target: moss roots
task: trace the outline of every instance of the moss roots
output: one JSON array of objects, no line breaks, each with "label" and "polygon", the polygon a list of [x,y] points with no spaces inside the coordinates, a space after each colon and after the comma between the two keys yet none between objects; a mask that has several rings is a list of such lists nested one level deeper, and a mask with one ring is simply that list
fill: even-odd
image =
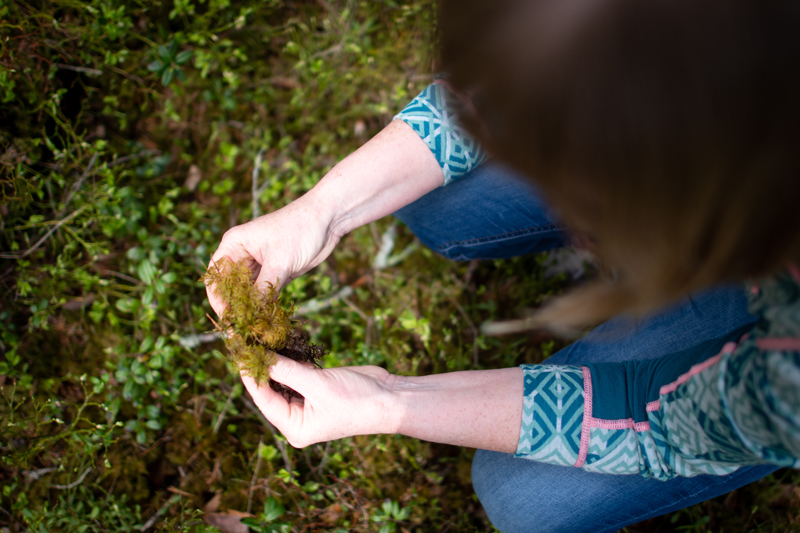
[{"label": "moss roots", "polygon": [[[218,323],[212,320],[223,338],[233,365],[243,375],[251,376],[259,385],[269,379],[269,368],[277,361],[276,353],[297,361],[310,362],[318,366],[317,362],[324,354],[323,348],[309,342],[307,334],[302,331],[300,322],[292,319],[294,304],[283,305],[277,290],[270,284],[263,293],[253,284],[252,273],[245,261],[235,263],[226,257],[216,263],[212,263],[202,280],[208,287],[213,286],[215,295],[225,301],[227,306]],[[277,391],[299,396],[296,392],[270,379],[270,387]]]}]

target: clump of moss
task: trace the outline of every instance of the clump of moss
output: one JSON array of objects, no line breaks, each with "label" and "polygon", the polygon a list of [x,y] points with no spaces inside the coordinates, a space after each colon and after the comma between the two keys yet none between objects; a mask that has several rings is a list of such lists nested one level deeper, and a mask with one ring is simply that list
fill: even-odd
[{"label": "clump of moss", "polygon": [[[290,302],[285,306],[276,288],[271,283],[263,293],[253,284],[252,273],[245,261],[235,263],[226,257],[210,266],[203,278],[205,285],[214,287],[214,294],[226,302],[227,306],[219,321],[212,320],[228,348],[230,361],[239,372],[253,378],[258,385],[269,379],[269,369],[277,360],[276,353],[297,361],[310,362],[318,366],[317,362],[324,354],[322,347],[309,343],[307,334],[303,332],[299,321],[293,320],[294,305]],[[300,396],[296,392],[270,379],[270,386],[276,391],[295,396]]]}]

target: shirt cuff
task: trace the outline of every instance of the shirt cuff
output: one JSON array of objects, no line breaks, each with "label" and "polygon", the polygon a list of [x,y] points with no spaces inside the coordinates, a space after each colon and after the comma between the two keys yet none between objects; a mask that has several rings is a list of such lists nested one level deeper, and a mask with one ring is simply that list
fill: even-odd
[{"label": "shirt cuff", "polygon": [[445,184],[466,174],[486,159],[486,152],[479,144],[459,123],[459,116],[463,111],[464,105],[446,86],[446,82],[438,80],[425,89],[400,112],[393,118],[405,121],[416,132],[432,151],[443,171]]},{"label": "shirt cuff", "polygon": [[554,365],[522,365],[524,380],[524,393],[522,422],[516,456],[557,465],[574,466],[578,463],[584,414],[584,376],[580,366]]}]

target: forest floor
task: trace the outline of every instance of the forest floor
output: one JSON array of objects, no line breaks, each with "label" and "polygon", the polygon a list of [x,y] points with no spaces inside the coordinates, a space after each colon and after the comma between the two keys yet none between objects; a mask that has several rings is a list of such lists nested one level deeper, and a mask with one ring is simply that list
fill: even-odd
[{"label": "forest floor", "polygon": [[[246,518],[252,531],[461,532],[493,530],[470,486],[471,450],[388,435],[351,438],[298,450],[291,447],[262,417],[227,364],[223,344],[214,338],[201,276],[225,229],[285,205],[305,192],[338,161],[375,134],[434,77],[435,6],[432,1],[275,0],[0,0],[0,455],[0,532],[247,531]],[[422,247],[405,227],[388,217],[349,234],[324,264],[288,285],[283,293],[298,304],[313,341],[327,346],[326,366],[373,364],[408,375],[506,367],[541,361],[567,343],[540,333],[499,338],[481,336],[478,326],[489,320],[515,318],[572,283],[567,273],[552,274],[545,253],[501,261],[452,262]],[[725,496],[627,529],[631,532],[794,531],[799,527],[800,477],[783,469],[764,480]]]}]

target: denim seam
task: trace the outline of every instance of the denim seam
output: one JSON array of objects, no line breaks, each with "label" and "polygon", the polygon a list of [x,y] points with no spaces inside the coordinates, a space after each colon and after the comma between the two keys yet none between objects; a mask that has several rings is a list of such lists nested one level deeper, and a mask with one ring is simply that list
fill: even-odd
[{"label": "denim seam", "polygon": [[453,247],[483,244],[493,242],[498,242],[512,238],[530,235],[536,233],[541,233],[545,231],[564,230],[563,226],[555,224],[549,224],[542,226],[538,226],[490,236],[460,241],[451,241],[437,246],[437,252],[444,254],[448,250]]},{"label": "denim seam", "polygon": [[[656,517],[661,515],[659,514],[654,514],[662,510],[671,507],[684,501],[695,497],[711,489],[719,486],[721,484],[714,484],[716,485],[703,487],[702,489],[692,494],[685,496],[676,502],[671,502],[670,504],[664,505],[656,509],[640,514],[633,518],[629,518],[622,521],[616,526],[602,530],[600,533],[611,533],[616,532],[628,525],[636,523],[649,517]],[[733,479],[734,476],[741,476],[742,470],[741,469],[729,475],[731,476],[725,481]],[[728,476],[719,476],[723,478]],[[732,490],[740,487],[734,487]],[[677,510],[684,508],[680,507]]]}]

